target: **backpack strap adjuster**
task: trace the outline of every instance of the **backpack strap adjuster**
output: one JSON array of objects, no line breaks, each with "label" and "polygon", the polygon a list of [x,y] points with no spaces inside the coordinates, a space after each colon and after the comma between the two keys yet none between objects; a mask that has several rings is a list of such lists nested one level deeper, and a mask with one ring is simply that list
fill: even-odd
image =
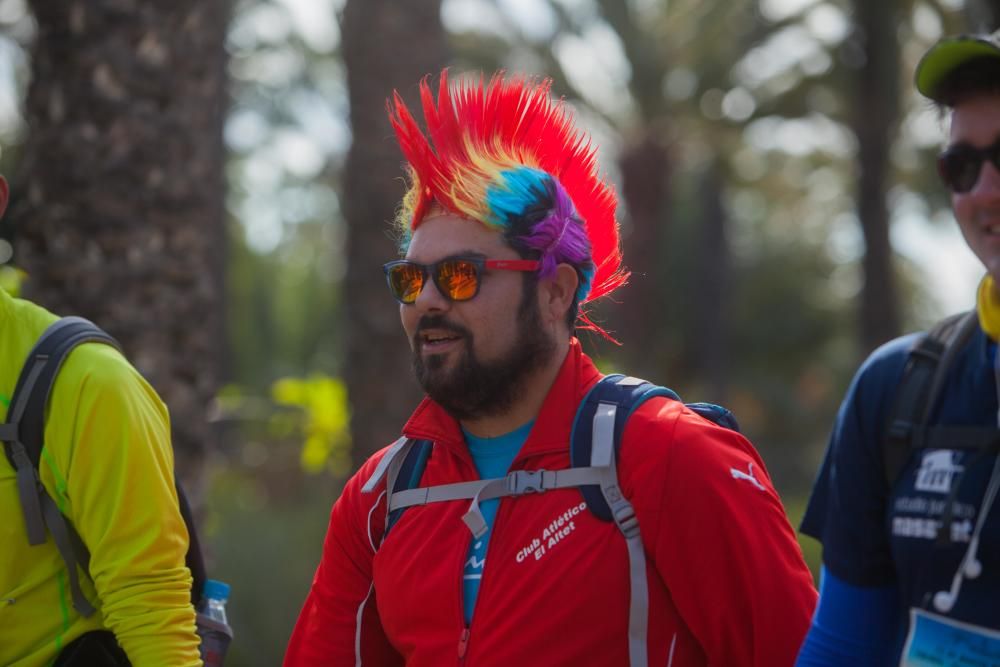
[{"label": "backpack strap adjuster", "polygon": [[614,516],[615,523],[616,523],[626,539],[630,539],[637,538],[640,533],[638,520],[631,504],[621,506]]},{"label": "backpack strap adjuster", "polygon": [[542,492],[551,487],[552,482],[554,478],[554,474],[541,468],[537,470],[518,470],[510,472],[506,477],[507,488],[511,495],[515,496],[530,493]]}]

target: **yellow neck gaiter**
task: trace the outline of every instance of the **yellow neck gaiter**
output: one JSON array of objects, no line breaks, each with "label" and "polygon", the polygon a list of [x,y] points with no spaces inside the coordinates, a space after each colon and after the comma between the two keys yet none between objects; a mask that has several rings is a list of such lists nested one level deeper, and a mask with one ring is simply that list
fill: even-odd
[{"label": "yellow neck gaiter", "polygon": [[981,328],[994,341],[1000,339],[1000,295],[997,290],[996,285],[991,275],[987,274],[979,284],[977,296],[977,312]]}]

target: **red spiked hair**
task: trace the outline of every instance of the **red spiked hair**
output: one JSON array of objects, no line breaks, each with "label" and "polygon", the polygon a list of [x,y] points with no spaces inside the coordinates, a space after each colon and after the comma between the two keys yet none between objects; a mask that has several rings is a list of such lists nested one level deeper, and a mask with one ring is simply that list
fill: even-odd
[{"label": "red spiked hair", "polygon": [[491,206],[492,194],[504,184],[504,175],[524,167],[550,175],[566,191],[585,227],[595,271],[585,303],[610,293],[625,283],[629,275],[621,266],[619,230],[615,215],[617,200],[612,187],[597,174],[596,151],[585,134],[576,129],[564,102],[550,98],[551,80],[537,81],[518,76],[506,78],[499,72],[486,85],[482,77],[450,87],[446,70],[441,72],[436,101],[426,78],[420,84],[421,101],[428,132],[424,134],[397,91],[388,107],[389,117],[409,167],[410,185],[396,219],[406,243],[412,231],[418,227],[433,202],[458,215],[494,227],[503,228],[504,220]]}]

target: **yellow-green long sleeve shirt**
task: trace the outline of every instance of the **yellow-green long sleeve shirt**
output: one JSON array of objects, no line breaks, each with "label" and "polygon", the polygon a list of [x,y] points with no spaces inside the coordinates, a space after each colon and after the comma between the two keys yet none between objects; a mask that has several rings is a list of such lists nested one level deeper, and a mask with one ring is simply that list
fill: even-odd
[{"label": "yellow-green long sleeve shirt", "polygon": [[[184,562],[189,536],[179,511],[173,477],[173,458],[167,409],[154,391],[116,349],[103,344],[90,343],[77,347],[66,359],[50,395],[39,470],[42,484],[83,539],[91,554],[89,573],[81,576],[82,591],[98,610],[89,618],[82,618],[72,606],[65,566],[50,536],[44,545],[29,546],[16,483],[16,474],[6,456],[0,456],[0,665],[15,667],[49,666],[64,646],[88,630],[111,629],[135,666],[200,666],[193,608],[190,603],[191,575]],[[25,357],[47,326],[58,318],[40,307],[0,292],[0,415],[5,413]]]}]

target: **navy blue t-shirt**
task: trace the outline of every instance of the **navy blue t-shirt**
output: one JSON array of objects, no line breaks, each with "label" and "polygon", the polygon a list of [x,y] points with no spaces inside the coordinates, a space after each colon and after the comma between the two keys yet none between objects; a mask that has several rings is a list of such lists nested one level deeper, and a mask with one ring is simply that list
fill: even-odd
[{"label": "navy blue t-shirt", "polygon": [[[960,448],[914,449],[891,490],[886,485],[882,450],[885,427],[909,351],[921,334],[914,334],[894,340],[875,351],[858,371],[842,404],[820,472],[800,530],[822,541],[824,565],[837,577],[856,586],[898,586],[902,612],[912,608],[934,611],[934,593],[949,590],[968,545],[997,454]],[[978,328],[963,351],[956,356],[937,402],[932,409],[930,424],[997,427],[998,407],[994,361],[996,346]],[[991,628],[1000,628],[1000,502],[988,512],[977,554],[984,567],[981,576],[964,582],[950,618]],[[958,486],[950,530],[953,540],[943,545],[936,538],[954,484]]]}]

